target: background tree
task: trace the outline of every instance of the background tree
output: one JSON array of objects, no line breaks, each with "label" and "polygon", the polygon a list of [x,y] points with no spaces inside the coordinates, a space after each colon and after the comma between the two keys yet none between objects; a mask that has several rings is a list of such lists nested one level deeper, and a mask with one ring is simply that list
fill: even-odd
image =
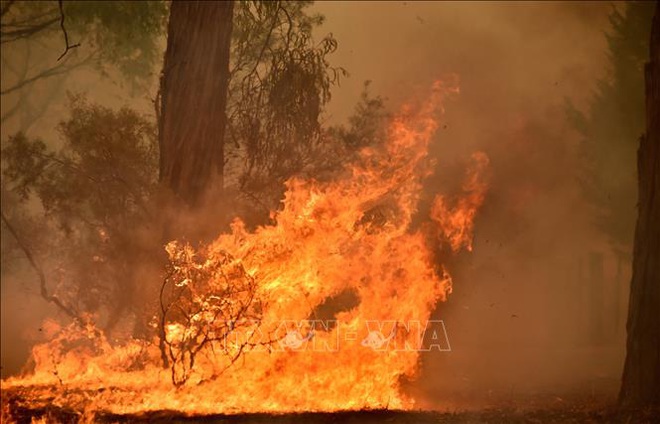
[{"label": "background tree", "polygon": [[[125,316],[135,316],[137,312],[132,308],[143,302],[140,292],[140,272],[153,261],[148,255],[158,255],[159,245],[149,243],[153,240],[142,234],[149,229],[151,213],[149,202],[156,186],[157,152],[155,127],[148,119],[127,108],[117,111],[91,104],[79,97],[71,100],[71,117],[61,123],[58,129],[62,142],[62,148],[54,149],[39,139],[31,139],[20,133],[10,137],[2,151],[3,224],[12,229],[10,238],[3,236],[3,255],[20,248],[30,259],[30,263],[40,276],[44,297],[57,296],[64,308],[77,317],[84,313],[101,313],[107,329],[111,329]],[[36,200],[39,208],[34,212],[28,205]]]},{"label": "background tree", "polygon": [[[2,124],[14,116],[19,118],[19,129],[25,132],[45,112],[52,101],[62,95],[65,80],[71,71],[85,68],[94,70],[102,75],[118,74],[136,92],[148,88],[154,65],[159,61],[158,39],[163,30],[167,11],[167,3],[159,1],[115,1],[111,2],[95,1],[1,1],[0,40],[2,47]],[[38,100],[35,95],[35,87],[38,88]]]},{"label": "background tree", "polygon": [[638,182],[639,197],[638,208],[639,212],[635,233],[635,244],[627,330],[627,352],[620,394],[620,403],[626,407],[651,407],[660,408],[660,160],[660,11],[656,2],[656,8],[650,44],[650,58],[645,68],[646,94],[646,134],[641,137],[638,153]]},{"label": "background tree", "polygon": [[329,34],[316,43],[312,36],[313,29],[323,23],[322,15],[306,13],[312,2],[277,1],[273,2],[238,2],[234,18],[236,23],[233,39],[230,86],[228,106],[229,128],[227,139],[231,183],[239,198],[247,202],[250,208],[261,211],[261,219],[267,218],[269,210],[278,207],[283,181],[293,174],[299,173],[313,161],[319,148],[324,142],[321,129],[321,115],[330,96],[330,89],[345,72],[342,68],[331,67],[327,58],[337,47],[337,41]]},{"label": "background tree", "polygon": [[580,181],[583,193],[595,208],[596,225],[608,238],[615,253],[622,260],[630,259],[634,221],[634,207],[625,205],[634,205],[636,199],[634,158],[637,140],[644,129],[644,86],[642,69],[647,57],[649,37],[654,4],[646,1],[627,2],[623,9],[613,8],[610,18],[611,32],[607,34],[609,69],[607,76],[597,82],[597,88],[589,103],[587,114],[578,111],[569,101],[567,108],[569,118],[583,137],[580,152],[583,158]]},{"label": "background tree", "polygon": [[[289,176],[302,170],[320,141],[320,117],[324,106],[330,97],[330,88],[344,71],[330,66],[326,57],[336,49],[337,43],[330,34],[316,44],[312,37],[312,30],[323,22],[322,16],[305,13],[311,2],[288,2],[241,1],[233,4],[233,16],[222,15],[215,19],[226,31],[202,43],[188,39],[177,43],[175,33],[197,26],[181,17],[185,13],[194,13],[196,3],[172,6],[168,46],[163,74],[161,124],[161,179],[188,204],[195,204],[215,177],[218,187],[229,188],[230,193],[223,194],[223,202],[248,201],[247,208],[260,208],[266,217],[270,207],[278,207],[281,183]],[[194,109],[178,101],[170,112],[165,103],[175,102],[169,90],[182,90],[180,95],[189,96],[196,112],[188,120],[179,118]],[[175,68],[167,65],[178,61],[212,75],[214,85],[202,84],[202,77],[195,77],[181,66]],[[224,43],[211,57],[222,56],[222,62],[209,67],[209,47],[211,43]],[[167,81],[175,78],[188,78],[203,88],[199,94],[192,87]],[[228,3],[203,3],[198,7],[210,14],[213,10],[230,7]],[[200,101],[203,106],[207,98],[217,101],[200,113]],[[180,52],[174,49],[183,43],[188,43]],[[194,136],[199,130],[205,137]],[[231,45],[226,36],[231,33]],[[224,106],[225,90],[227,99]]]},{"label": "background tree", "polygon": [[39,275],[39,293],[69,315],[99,313],[99,323],[110,329],[124,316],[132,316],[135,295],[142,289],[135,281],[136,265],[147,251],[138,247],[145,241],[145,237],[135,237],[143,218],[147,195],[153,187],[157,146],[151,146],[148,154],[138,154],[156,133],[148,118],[126,108],[117,112],[76,99],[70,102],[70,117],[59,125],[60,142],[41,124],[42,138],[27,135],[52,105],[63,100],[67,80],[73,72],[85,70],[121,85],[125,83],[136,93],[149,87],[153,69],[159,58],[158,39],[164,27],[168,4],[158,1],[77,2],[79,1],[1,1],[0,40],[2,47],[1,98],[2,106],[2,209],[3,215],[2,260],[8,257],[21,258],[1,270],[6,277],[27,263]]}]

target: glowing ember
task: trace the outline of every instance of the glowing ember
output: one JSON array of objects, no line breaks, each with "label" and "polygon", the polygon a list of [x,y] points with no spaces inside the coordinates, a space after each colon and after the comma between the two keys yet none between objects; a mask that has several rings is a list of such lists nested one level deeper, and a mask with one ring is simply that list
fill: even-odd
[{"label": "glowing ember", "polygon": [[420,349],[432,347],[423,343],[425,330],[442,331],[444,327],[425,327],[433,307],[451,291],[451,278],[441,265],[434,263],[433,252],[441,242],[455,249],[470,248],[474,216],[486,190],[481,175],[488,158],[479,152],[464,186],[465,196],[452,202],[437,196],[432,209],[436,247],[427,229],[411,231],[411,222],[420,198],[422,181],[430,172],[427,153],[445,97],[458,88],[437,82],[428,101],[415,107],[409,105],[392,121],[384,147],[367,149],[332,182],[296,179],[289,180],[282,210],[273,215],[275,223],[250,232],[236,219],[231,230],[200,251],[172,242],[167,247],[171,262],[161,301],[163,314],[154,321],[165,332],[164,343],[136,341],[113,345],[92,325],[65,327],[51,342],[34,348],[35,373],[27,377],[6,381],[6,387],[29,386],[36,392],[44,384],[54,403],[84,410],[105,410],[117,413],[170,409],[193,413],[332,410],[366,408],[411,408],[415,402],[400,392],[400,378],[414,378]]}]

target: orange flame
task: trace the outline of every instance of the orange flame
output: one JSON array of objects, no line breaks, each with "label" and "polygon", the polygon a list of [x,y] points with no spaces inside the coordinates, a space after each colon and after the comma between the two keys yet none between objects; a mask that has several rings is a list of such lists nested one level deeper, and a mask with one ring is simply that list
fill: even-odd
[{"label": "orange flame", "polygon": [[[93,325],[66,328],[51,342],[34,348],[35,373],[7,381],[6,387],[31,386],[35,393],[46,392],[51,402],[81,409],[105,410],[118,413],[171,409],[192,413],[226,413],[256,411],[311,411],[369,408],[411,408],[415,401],[400,391],[400,379],[415,376],[425,325],[436,302],[445,300],[453,282],[441,264],[434,263],[433,250],[422,230],[410,230],[419,203],[423,178],[431,172],[427,154],[446,96],[457,91],[457,86],[436,82],[429,100],[418,106],[406,106],[392,122],[384,148],[368,148],[331,183],[293,178],[288,183],[282,210],[274,214],[275,223],[249,232],[239,218],[232,224],[231,230],[200,251],[171,242],[167,247],[178,278],[173,287],[187,290],[187,305],[197,308],[187,326],[173,318],[164,323],[166,340],[177,353],[187,346],[200,346],[192,366],[176,372],[186,374],[182,385],[174,387],[171,370],[163,369],[157,340],[150,343],[133,341],[114,346]],[[486,187],[480,176],[488,161],[485,155],[479,152],[464,188],[466,193],[450,209],[442,196],[436,197],[430,216],[439,227],[438,234],[449,242],[453,250],[470,248],[475,214],[484,197]],[[220,328],[215,323],[227,309],[246,312],[242,317],[258,316],[258,320],[241,327],[250,337],[249,349],[238,341],[236,322],[221,327],[232,335],[228,341],[215,338]],[[333,325],[310,324],[328,300],[350,292],[355,300],[347,306],[340,303],[331,314]],[[240,358],[233,353],[246,347]],[[202,337],[212,340],[202,345]]]},{"label": "orange flame", "polygon": [[464,195],[455,201],[455,205],[451,207],[445,197],[439,194],[435,197],[431,211],[431,219],[437,223],[441,238],[447,240],[452,251],[456,252],[462,248],[472,251],[472,238],[475,214],[483,202],[488,187],[483,177],[484,171],[490,161],[483,152],[477,152],[472,155],[473,164],[468,171],[468,177],[463,186]]}]

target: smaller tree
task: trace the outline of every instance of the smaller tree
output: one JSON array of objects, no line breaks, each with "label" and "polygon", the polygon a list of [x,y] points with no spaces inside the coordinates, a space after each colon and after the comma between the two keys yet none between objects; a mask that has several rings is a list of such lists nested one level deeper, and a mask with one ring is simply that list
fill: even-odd
[{"label": "smaller tree", "polygon": [[[167,276],[161,289],[160,297],[161,311],[159,327],[163,364],[170,366],[173,384],[177,386],[185,383],[193,372],[197,355],[211,351],[214,355],[219,352],[227,356],[227,366],[231,365],[243,352],[263,341],[253,337],[257,332],[262,310],[262,301],[258,297],[256,280],[244,268],[241,263],[226,252],[195,252],[190,245],[181,245],[173,241],[166,247],[169,257]],[[240,337],[230,338],[231,334],[242,333]],[[220,374],[224,369],[215,371]]]},{"label": "smaller tree", "polygon": [[[3,203],[3,217],[7,226],[12,225],[4,211],[24,210],[29,202],[37,200],[47,221],[39,226],[46,231],[36,240],[15,225],[15,236],[38,265],[46,275],[58,282],[58,287],[50,287],[49,291],[55,291],[75,314],[109,311],[107,323],[109,329],[119,321],[122,312],[130,311],[139,304],[135,298],[140,287],[135,282],[135,273],[139,271],[141,262],[149,262],[151,238],[141,235],[138,229],[146,227],[150,216],[148,201],[156,186],[157,148],[154,126],[143,117],[127,108],[116,111],[87,103],[83,98],[73,97],[71,103],[71,118],[61,123],[58,129],[64,143],[59,150],[50,150],[41,139],[31,139],[20,133],[9,138],[2,149],[3,190],[13,194],[15,204]],[[29,246],[38,245],[40,237],[60,246],[50,252],[41,249],[41,259],[31,252]]]}]

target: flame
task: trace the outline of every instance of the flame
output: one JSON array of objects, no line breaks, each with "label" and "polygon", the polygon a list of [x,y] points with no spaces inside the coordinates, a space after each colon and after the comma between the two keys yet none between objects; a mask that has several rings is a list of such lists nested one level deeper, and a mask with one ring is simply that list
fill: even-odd
[{"label": "flame", "polygon": [[440,233],[439,237],[448,241],[452,251],[456,252],[462,248],[472,252],[472,238],[475,216],[484,199],[487,189],[487,185],[483,176],[485,169],[489,163],[488,157],[482,152],[475,152],[472,156],[473,163],[468,171],[468,177],[462,186],[464,195],[455,200],[453,205],[442,195],[437,195],[434,200],[431,211],[431,219],[436,222]]},{"label": "flame", "polygon": [[[235,220],[230,231],[199,251],[174,241],[166,246],[171,262],[167,290],[171,300],[164,301],[161,321],[171,368],[163,368],[159,340],[112,343],[90,323],[64,328],[51,342],[34,347],[35,373],[5,381],[5,388],[30,388],[32,397],[82,410],[103,410],[115,413],[132,413],[149,410],[175,410],[191,413],[229,413],[263,411],[323,411],[366,408],[412,408],[415,400],[402,393],[400,380],[415,377],[426,322],[437,302],[445,300],[453,285],[450,275],[434,258],[434,249],[423,229],[413,230],[411,224],[419,203],[423,179],[432,172],[427,154],[445,98],[458,90],[455,85],[436,81],[429,99],[420,105],[406,105],[392,121],[384,146],[367,148],[331,182],[297,178],[288,180],[282,209],[273,215],[275,223],[249,231],[240,219]],[[475,215],[487,190],[482,175],[489,159],[482,153],[476,153],[464,187],[465,195],[451,203],[437,195],[431,213],[437,232],[455,251],[470,247]],[[328,301],[347,295],[353,302],[338,302],[331,314],[332,322],[314,321]]]}]

